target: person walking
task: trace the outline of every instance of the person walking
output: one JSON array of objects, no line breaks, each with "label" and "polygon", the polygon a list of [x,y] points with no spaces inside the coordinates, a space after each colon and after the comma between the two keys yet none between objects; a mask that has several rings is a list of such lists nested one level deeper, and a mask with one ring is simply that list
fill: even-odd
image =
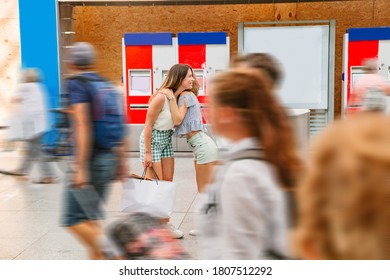
[{"label": "person walking", "polygon": [[387,101],[386,97],[390,95],[390,84],[385,79],[385,78],[378,74],[378,63],[377,59],[370,58],[363,61],[363,65],[364,75],[356,80],[354,84],[352,89],[352,93],[348,102],[347,112],[350,116],[357,112],[364,111],[377,111],[386,112]]},{"label": "person walking", "polygon": [[241,67],[247,67],[257,69],[261,71],[264,71],[267,76],[271,79],[272,86],[275,91],[281,86],[283,78],[283,72],[281,64],[277,59],[277,58],[272,55],[268,53],[250,53],[242,55],[238,55],[232,58],[230,62],[230,68]]},{"label": "person walking", "polygon": [[102,207],[108,196],[110,182],[116,179],[124,179],[128,172],[125,155],[126,147],[126,136],[120,95],[116,90],[114,85],[93,70],[96,56],[94,47],[90,44],[85,42],[76,42],[70,50],[68,63],[72,76],[65,81],[65,89],[67,93],[68,107],[73,130],[74,156],[74,164],[70,165],[65,182],[65,187],[62,224],[85,245],[91,259],[103,259],[104,257],[99,247],[99,240],[103,234],[101,221],[105,218]]},{"label": "person walking", "polygon": [[50,162],[48,161],[42,146],[42,139],[48,130],[47,108],[45,99],[48,97],[47,90],[41,82],[41,76],[36,68],[28,68],[23,71],[22,76],[22,83],[19,84],[15,94],[11,100],[11,102],[18,105],[21,118],[21,137],[26,140],[27,144],[26,153],[20,165],[16,170],[11,172],[10,174],[16,175],[23,180],[28,180],[28,174],[34,162],[38,162],[38,165],[41,175],[39,179],[33,180],[34,183],[41,184],[52,184],[56,182],[55,174]]},{"label": "person walking", "polygon": [[294,188],[301,168],[301,163],[296,151],[292,130],[281,106],[272,91],[272,86],[266,74],[254,69],[242,67],[228,70],[217,75],[210,84],[210,117],[214,133],[227,139],[230,144],[215,172],[212,179],[200,201],[200,211],[197,221],[199,232],[199,246],[201,259],[251,259],[286,258],[290,256],[287,242],[288,226],[285,190]]}]

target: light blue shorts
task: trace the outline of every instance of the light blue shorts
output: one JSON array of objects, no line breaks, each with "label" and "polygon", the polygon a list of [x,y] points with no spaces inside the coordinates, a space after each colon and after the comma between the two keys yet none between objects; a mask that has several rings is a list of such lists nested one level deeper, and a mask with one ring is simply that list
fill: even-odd
[{"label": "light blue shorts", "polygon": [[205,164],[219,160],[218,159],[218,149],[215,143],[208,135],[203,132],[199,132],[193,136],[189,139],[187,139],[187,143],[188,143],[191,149],[194,154],[194,158],[197,164]]}]

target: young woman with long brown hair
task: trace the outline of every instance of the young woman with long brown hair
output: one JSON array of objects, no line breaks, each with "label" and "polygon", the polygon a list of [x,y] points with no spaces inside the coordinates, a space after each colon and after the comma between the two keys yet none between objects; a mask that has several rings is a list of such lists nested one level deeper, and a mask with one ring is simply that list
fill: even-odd
[{"label": "young woman with long brown hair", "polygon": [[[147,112],[144,130],[141,134],[139,143],[140,147],[140,161],[147,170],[146,174],[148,178],[153,178],[153,174],[150,167],[153,167],[160,180],[172,181],[174,174],[174,153],[172,143],[173,128],[181,123],[182,118],[179,118],[179,113],[177,105],[177,99],[180,94],[185,91],[197,91],[197,84],[194,78],[189,73],[187,68],[180,64],[176,64],[172,66],[159,89],[151,96]],[[175,237],[179,238],[183,237],[183,233],[177,229],[171,228]]]},{"label": "young woman with long brown hair", "polygon": [[287,244],[287,237],[288,227],[285,196],[283,191],[294,188],[301,164],[296,152],[292,130],[282,107],[272,92],[272,87],[267,74],[261,71],[242,67],[226,71],[216,76],[209,87],[210,93],[210,115],[214,132],[230,142],[230,149],[223,157],[223,164],[217,168],[213,181],[207,186],[206,191],[201,203],[199,221],[201,257],[207,259],[258,259],[288,255]]}]

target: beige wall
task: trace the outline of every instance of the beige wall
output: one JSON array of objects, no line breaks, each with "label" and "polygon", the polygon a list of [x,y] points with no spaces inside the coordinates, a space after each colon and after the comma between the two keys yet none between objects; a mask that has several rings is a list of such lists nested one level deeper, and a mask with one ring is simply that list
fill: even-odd
[{"label": "beige wall", "polygon": [[19,25],[18,4],[18,0],[0,0],[0,120],[9,114],[11,110],[7,103],[14,90],[17,80],[18,71],[20,64],[20,40]]},{"label": "beige wall", "polygon": [[117,81],[121,78],[121,39],[124,32],[174,32],[221,31],[226,31],[231,39],[231,54],[234,55],[237,51],[237,30],[238,22],[261,21],[315,20],[336,20],[335,95],[335,113],[339,116],[341,105],[341,84],[343,35],[349,27],[390,26],[390,18],[387,14],[390,10],[390,0],[345,0],[345,1],[323,2],[305,2],[281,4],[218,5],[190,6],[183,6],[105,7],[76,7],[75,12],[76,21],[75,28],[77,33],[76,40],[85,40],[96,44],[101,56],[99,68],[106,76]]}]

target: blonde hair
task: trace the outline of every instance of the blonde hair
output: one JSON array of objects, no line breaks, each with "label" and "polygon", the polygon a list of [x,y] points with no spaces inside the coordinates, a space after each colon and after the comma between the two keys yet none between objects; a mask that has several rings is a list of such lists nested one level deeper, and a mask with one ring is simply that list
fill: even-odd
[{"label": "blonde hair", "polygon": [[274,94],[272,94],[272,85],[266,73],[259,69],[241,68],[233,68],[225,72],[219,74],[213,79],[212,84],[214,93],[211,98],[218,104],[236,109],[239,113],[244,123],[250,131],[252,136],[257,138],[259,143],[264,150],[266,160],[275,166],[279,180],[283,187],[287,189],[292,189],[295,185],[301,169],[301,162],[296,152],[294,137],[291,126],[285,113],[281,105]]},{"label": "blonde hair", "polygon": [[314,148],[311,162],[308,171],[298,188],[298,223],[295,235],[295,242],[298,252],[303,248],[303,244],[311,243],[322,258],[329,259],[390,259],[390,117],[377,113],[364,113],[344,121],[339,121],[327,130],[318,140]]}]

